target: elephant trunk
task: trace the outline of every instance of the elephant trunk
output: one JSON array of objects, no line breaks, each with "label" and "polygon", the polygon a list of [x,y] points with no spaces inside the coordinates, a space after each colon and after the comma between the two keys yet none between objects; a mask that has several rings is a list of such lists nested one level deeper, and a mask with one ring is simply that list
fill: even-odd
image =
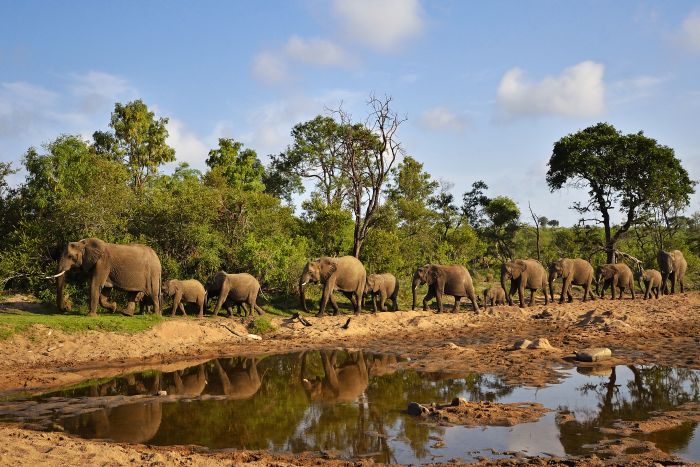
[{"label": "elephant trunk", "polygon": [[506,283],[507,273],[505,267],[503,267],[501,273],[501,279],[500,277],[501,286],[506,294],[506,298],[508,305],[512,305],[513,304],[511,296],[509,290],[510,289],[506,287]]},{"label": "elephant trunk", "polygon": [[56,305],[59,311],[63,311],[65,309],[64,294],[65,279],[66,273],[72,266],[65,261],[63,257],[59,262],[56,270],[57,274],[52,277],[55,277],[57,282],[56,295]]},{"label": "elephant trunk", "polygon": [[308,313],[308,310],[305,297],[305,292],[306,280],[305,282],[304,277],[303,274],[299,281],[299,290],[301,305],[303,310]]},{"label": "elephant trunk", "polygon": [[551,301],[554,301],[554,294],[553,285],[554,281],[556,278],[556,272],[550,270],[548,280],[549,292]]},{"label": "elephant trunk", "polygon": [[412,285],[412,310],[415,310],[417,298],[417,288],[420,283],[420,278],[416,276],[413,280]]}]

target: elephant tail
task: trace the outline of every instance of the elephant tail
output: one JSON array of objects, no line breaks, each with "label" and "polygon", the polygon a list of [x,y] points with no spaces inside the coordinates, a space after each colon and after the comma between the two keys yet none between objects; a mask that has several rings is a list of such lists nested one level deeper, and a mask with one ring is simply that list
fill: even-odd
[{"label": "elephant tail", "polygon": [[263,292],[262,288],[259,289],[259,294],[269,303],[271,303],[271,301],[269,297]]}]

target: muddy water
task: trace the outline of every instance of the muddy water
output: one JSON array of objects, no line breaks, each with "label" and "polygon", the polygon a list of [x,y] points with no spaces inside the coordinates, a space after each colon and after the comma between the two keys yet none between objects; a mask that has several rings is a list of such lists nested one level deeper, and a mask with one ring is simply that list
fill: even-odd
[{"label": "muddy water", "polygon": [[[221,358],[171,373],[153,371],[106,380],[91,381],[22,401],[0,402],[0,418],[67,431],[82,437],[158,445],[193,444],[216,449],[267,449],[286,452],[321,451],[344,458],[370,457],[381,462],[417,463],[459,458],[469,461],[484,457],[498,457],[504,452],[521,452],[531,455],[574,455],[590,453],[590,445],[615,435],[603,435],[598,428],[610,426],[615,420],[643,420],[653,411],[672,409],[686,402],[700,400],[700,372],[656,366],[646,367],[621,366],[601,370],[563,369],[561,382],[541,389],[509,386],[492,375],[436,373],[423,373],[397,368],[397,356],[338,351],[318,351],[258,358]],[[553,410],[538,421],[509,427],[481,427],[441,426],[410,417],[402,412],[410,400],[424,403],[448,401],[459,396],[473,401],[538,402]],[[700,428],[691,421],[676,428],[646,436],[661,449],[689,460],[700,460]],[[576,420],[563,424],[556,413],[569,412]],[[163,390],[167,396],[152,396]]]}]

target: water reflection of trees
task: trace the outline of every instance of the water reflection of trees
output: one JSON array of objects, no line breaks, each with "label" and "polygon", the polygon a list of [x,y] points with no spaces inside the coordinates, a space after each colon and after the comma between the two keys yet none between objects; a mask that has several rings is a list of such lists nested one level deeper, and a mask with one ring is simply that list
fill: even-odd
[{"label": "water reflection of trees", "polygon": [[512,389],[496,378],[469,373],[420,373],[397,369],[397,356],[339,351],[315,351],[299,354],[261,358],[221,358],[193,367],[172,372],[148,372],[102,382],[81,390],[80,395],[93,396],[150,394],[165,389],[169,395],[203,396],[196,401],[186,400],[148,403],[157,405],[157,410],[137,408],[146,404],[130,404],[115,412],[113,408],[71,420],[66,426],[68,430],[90,437],[114,437],[117,431],[128,432],[128,427],[139,436],[138,442],[157,444],[197,444],[217,448],[274,449],[298,451],[335,450],[349,457],[370,456],[381,462],[395,461],[391,439],[403,440],[419,459],[428,456],[430,437],[444,435],[444,428],[424,423],[402,414],[408,401],[443,402],[461,395],[475,400],[493,400],[508,394]]},{"label": "water reflection of trees", "polygon": [[[700,373],[689,369],[660,366],[629,366],[612,368],[607,380],[598,384],[591,383],[582,385],[579,390],[583,395],[594,394],[598,397],[597,415],[581,422],[577,420],[559,425],[561,443],[568,455],[576,455],[583,454],[585,450],[582,446],[596,443],[606,437],[597,428],[609,426],[616,420],[640,420],[648,418],[652,412],[668,410],[687,402],[700,399]],[[656,442],[659,448],[669,452],[687,446],[698,423],[687,423],[671,430],[656,433],[646,438]],[[624,376],[624,368],[630,371],[631,376]]]}]

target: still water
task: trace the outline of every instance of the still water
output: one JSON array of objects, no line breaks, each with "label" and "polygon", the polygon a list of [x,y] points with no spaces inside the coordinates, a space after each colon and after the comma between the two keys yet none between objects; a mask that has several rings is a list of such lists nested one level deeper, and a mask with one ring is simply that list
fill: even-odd
[{"label": "still water", "polygon": [[[560,382],[540,389],[507,385],[495,376],[478,374],[424,373],[396,368],[398,356],[341,351],[318,351],[256,358],[245,357],[221,358],[174,372],[150,371],[107,380],[93,381],[38,396],[29,401],[0,402],[0,418],[34,423],[49,420],[77,436],[156,445],[193,444],[216,449],[266,449],[283,452],[326,451],[347,458],[370,457],[380,462],[417,463],[459,458],[468,461],[483,457],[498,457],[494,452],[517,451],[528,454],[575,455],[587,453],[585,446],[605,438],[597,428],[611,425],[615,420],[640,420],[648,417],[651,411],[670,409],[686,402],[700,400],[700,372],[659,366],[619,366],[592,374],[583,374],[584,369],[563,369]],[[538,402],[553,410],[536,422],[507,427],[446,427],[426,423],[402,413],[410,400],[425,403],[447,401],[460,396],[472,401]],[[700,460],[700,429],[694,422],[655,434],[650,438],[659,448],[689,460]],[[563,424],[556,422],[556,410],[569,410],[577,421]],[[164,390],[169,396],[157,398],[149,396]]]}]

